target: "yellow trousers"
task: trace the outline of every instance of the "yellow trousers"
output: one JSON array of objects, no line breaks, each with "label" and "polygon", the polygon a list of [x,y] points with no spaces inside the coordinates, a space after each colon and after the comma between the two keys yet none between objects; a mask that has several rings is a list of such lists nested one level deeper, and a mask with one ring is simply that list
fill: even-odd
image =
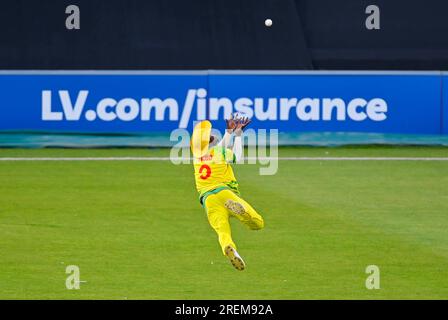
[{"label": "yellow trousers", "polygon": [[[230,216],[236,218],[253,230],[259,230],[264,227],[264,223],[263,219],[255,210],[251,205],[230,190],[224,189],[215,194],[210,194],[205,200],[204,206],[206,210],[209,222],[212,227],[217,233],[219,242],[222,249],[223,254],[225,254],[224,250],[227,245],[231,245],[236,250],[236,246],[231,237],[231,230],[229,220]],[[228,209],[228,204],[229,200],[240,204],[244,208],[243,212],[238,214]]]}]

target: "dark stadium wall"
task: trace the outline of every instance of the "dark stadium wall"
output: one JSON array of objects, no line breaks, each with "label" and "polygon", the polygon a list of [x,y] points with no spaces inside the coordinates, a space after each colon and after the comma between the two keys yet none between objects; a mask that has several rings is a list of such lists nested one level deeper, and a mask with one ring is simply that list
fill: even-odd
[{"label": "dark stadium wall", "polygon": [[[131,0],[43,0],[37,1],[15,0],[4,3],[0,12],[0,68],[7,69],[230,69],[311,69],[312,65],[293,0],[282,1],[268,0]],[[65,8],[74,3],[80,8],[81,24],[79,30],[67,30],[65,24],[66,17]],[[263,23],[268,16],[275,21],[275,28],[267,28]]]},{"label": "dark stadium wall", "polygon": [[[448,25],[446,16],[448,12],[448,1],[443,0],[311,0],[295,0],[298,14],[301,18],[315,69],[373,69],[448,70]],[[364,12],[369,5],[376,5],[380,11],[380,30],[368,30],[365,26],[365,22],[368,15]]]},{"label": "dark stadium wall", "polygon": [[[0,12],[0,69],[415,69],[448,69],[448,25],[445,18],[448,11],[448,1],[443,0],[259,0],[42,0],[4,0]],[[367,16],[364,9],[372,3],[380,8],[381,29],[368,31],[364,24]],[[79,30],[66,30],[66,6],[73,4],[80,8],[81,26]],[[265,18],[270,18],[275,22],[271,28],[264,26]]]}]

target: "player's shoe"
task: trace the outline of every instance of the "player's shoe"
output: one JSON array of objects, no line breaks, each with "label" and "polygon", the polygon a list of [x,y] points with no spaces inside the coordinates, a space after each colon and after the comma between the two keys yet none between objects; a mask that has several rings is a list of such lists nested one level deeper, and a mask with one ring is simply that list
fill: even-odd
[{"label": "player's shoe", "polygon": [[231,246],[229,245],[225,247],[225,253],[226,255],[229,259],[232,264],[237,270],[241,271],[245,269],[245,263],[241,257],[236,250]]},{"label": "player's shoe", "polygon": [[246,212],[242,204],[229,199],[225,203],[225,207],[230,211],[234,213],[234,214],[241,215],[245,214]]},{"label": "player's shoe", "polygon": [[260,229],[259,225],[255,222],[252,219],[250,215],[246,211],[241,203],[229,199],[224,204],[226,208],[234,214],[242,217],[243,221],[245,221],[246,225],[250,228],[254,230],[256,230]]}]

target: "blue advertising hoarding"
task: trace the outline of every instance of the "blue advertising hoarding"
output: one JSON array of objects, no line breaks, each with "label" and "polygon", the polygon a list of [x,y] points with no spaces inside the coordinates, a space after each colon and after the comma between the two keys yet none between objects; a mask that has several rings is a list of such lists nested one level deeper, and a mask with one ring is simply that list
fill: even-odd
[{"label": "blue advertising hoarding", "polygon": [[[184,118],[190,114],[196,114],[195,101],[196,88],[206,87],[207,77],[200,72],[186,75],[153,74],[124,74],[95,72],[66,74],[57,72],[48,74],[10,75],[0,75],[0,108],[2,115],[0,119],[0,130],[14,130],[89,133],[167,132],[177,128],[179,124],[191,125],[191,119]],[[187,111],[182,119],[182,117],[183,110]]]},{"label": "blue advertising hoarding", "polygon": [[28,131],[94,133],[138,133],[169,132],[177,127],[190,129],[194,120],[208,119],[219,122],[235,110],[251,117],[256,128],[275,128],[282,132],[357,132],[423,134],[436,134],[447,133],[447,115],[442,122],[442,76],[440,72],[411,73],[357,72],[220,72],[214,71],[174,72],[46,72],[4,72],[0,74],[0,131]]},{"label": "blue advertising hoarding", "polygon": [[[210,92],[212,96],[227,97],[234,101],[241,97],[247,97],[253,101],[256,97],[261,99],[258,106],[252,106],[256,127],[276,128],[284,132],[304,131],[309,132],[365,132],[419,134],[440,134],[440,110],[441,106],[440,87],[440,74],[428,74],[416,76],[394,74],[394,75],[369,74],[365,75],[331,74],[310,74],[306,75],[220,75],[210,76]],[[271,112],[262,112],[269,109],[269,98],[272,103]],[[261,119],[257,117],[257,108]],[[272,121],[265,121],[267,116]]]},{"label": "blue advertising hoarding", "polygon": [[442,102],[441,119],[442,133],[444,134],[448,134],[448,74],[444,72],[442,78]]}]

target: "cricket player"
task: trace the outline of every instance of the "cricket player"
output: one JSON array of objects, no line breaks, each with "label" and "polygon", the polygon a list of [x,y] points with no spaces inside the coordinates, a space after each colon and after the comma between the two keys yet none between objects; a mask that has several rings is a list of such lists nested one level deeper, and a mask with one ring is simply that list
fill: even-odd
[{"label": "cricket player", "polygon": [[[233,266],[238,270],[245,270],[245,262],[238,253],[236,245],[232,239],[229,221],[230,216],[236,218],[253,230],[261,230],[264,226],[263,219],[250,204],[241,198],[231,164],[240,161],[243,155],[243,149],[242,134],[244,129],[251,121],[247,118],[232,117],[226,123],[226,131],[222,140],[218,143],[217,138],[211,134],[211,123],[207,121],[202,121],[195,126],[191,141],[191,147],[194,159],[194,171],[197,190],[200,195],[199,199],[207,214],[208,220],[212,228],[216,231],[223,254],[228,258]],[[233,134],[234,136],[233,151],[228,148]]]}]

